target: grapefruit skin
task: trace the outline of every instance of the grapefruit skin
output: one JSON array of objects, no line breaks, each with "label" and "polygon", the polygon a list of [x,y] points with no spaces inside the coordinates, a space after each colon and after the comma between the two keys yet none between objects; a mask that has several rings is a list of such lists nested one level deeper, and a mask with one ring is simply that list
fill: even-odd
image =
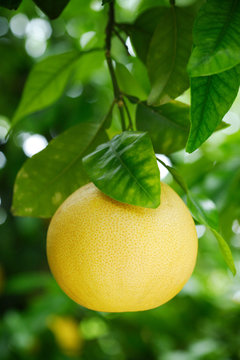
[{"label": "grapefruit skin", "polygon": [[94,184],[89,183],[76,191],[66,199],[56,212],[51,221],[47,237],[47,254],[50,268],[56,280],[65,293],[76,302],[85,307],[93,310],[105,312],[116,312],[139,311],[151,309],[167,302],[179,292],[192,274],[196,262],[198,243],[195,225],[188,208],[174,190],[165,184],[161,182],[161,205],[156,209],[149,209],[121,203],[110,198],[97,189]]}]

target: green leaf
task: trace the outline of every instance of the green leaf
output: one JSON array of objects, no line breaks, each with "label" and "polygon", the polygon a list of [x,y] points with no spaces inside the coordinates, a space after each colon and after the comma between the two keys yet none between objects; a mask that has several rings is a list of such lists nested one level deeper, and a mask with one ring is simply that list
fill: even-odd
[{"label": "green leaf", "polygon": [[0,0],[0,7],[3,7],[11,10],[14,9],[16,10],[19,6],[22,1],[23,0]]},{"label": "green leaf", "polygon": [[152,85],[152,89],[147,102],[151,105],[160,105],[170,100],[175,98],[185,91],[189,86],[189,80],[186,68],[192,48],[192,28],[194,19],[195,11],[192,7],[183,8],[179,8],[172,6],[169,8],[163,8],[162,14],[159,18],[159,23],[153,34],[149,48],[147,60],[147,66],[150,79]]},{"label": "green leaf", "polygon": [[213,234],[217,240],[225,261],[234,276],[236,274],[236,270],[230,247],[224,239],[218,232],[219,223],[218,214],[215,204],[210,200],[201,195],[197,196],[196,195],[192,196],[192,195],[188,190],[187,197],[187,204],[194,218],[201,224],[205,225]]},{"label": "green leaf", "polygon": [[71,83],[82,84],[89,84],[95,77],[96,72],[99,73],[99,71],[103,70],[104,68],[105,55],[103,51],[98,51],[97,55],[96,53],[97,49],[95,47],[95,51],[91,50],[85,51],[83,52],[84,56],[80,56],[75,65],[74,66],[73,76],[71,78]]},{"label": "green leaf", "polygon": [[159,171],[152,146],[150,138],[147,133],[135,132],[125,132],[116,136],[108,142],[99,146],[94,152],[86,156],[83,160],[84,166],[90,178],[101,191],[112,198],[121,202],[149,208],[157,208],[160,203],[160,176]]},{"label": "green leaf", "polygon": [[62,12],[69,2],[71,0],[57,0],[59,1],[51,0],[33,0],[36,5],[51,19],[54,19],[58,17]]},{"label": "green leaf", "polygon": [[14,125],[24,117],[30,114],[43,109],[55,102],[62,94],[72,72],[74,63],[79,59],[80,53],[76,51],[69,52],[59,55],[55,55],[47,58],[35,65],[30,74],[25,85],[22,97],[19,105],[15,113],[11,124]]},{"label": "green leaf", "polygon": [[240,51],[240,0],[208,0],[201,8],[197,16],[194,26],[193,37],[195,46],[189,62],[188,69],[191,76],[199,76],[215,74],[229,69],[240,63],[239,55]]},{"label": "green leaf", "polygon": [[157,159],[162,165],[166,167],[173,177],[187,195],[187,204],[195,220],[201,224],[205,225],[213,234],[217,240],[225,261],[234,276],[236,274],[236,270],[230,247],[224,239],[218,232],[217,230],[219,226],[218,213],[215,204],[211,200],[201,196],[192,195],[188,189],[187,185],[182,177],[175,168],[167,165],[162,161],[158,157]]},{"label": "green leaf", "polygon": [[51,141],[45,149],[31,158],[27,160],[19,172],[15,181],[12,211],[15,215],[47,218],[51,217],[62,202],[79,187],[87,183],[89,179],[82,165],[82,157],[95,149],[97,145],[108,139],[104,130],[109,124],[108,123],[112,110],[112,106],[106,118],[101,122],[84,122],[72,127]]},{"label": "green leaf", "polygon": [[186,150],[191,153],[198,148],[214,131],[221,122],[223,117],[230,108],[238,93],[240,76],[240,66],[235,67],[224,72],[206,77],[197,77],[191,79],[191,127]]},{"label": "green leaf", "polygon": [[157,107],[152,107],[148,106],[144,103],[139,103],[136,112],[136,121],[137,129],[143,131],[147,131],[151,137],[153,143],[154,151],[157,153],[169,154],[179,150],[185,147],[188,136],[190,124],[189,115],[189,106],[178,101],[171,101],[173,102]]},{"label": "green leaf", "polygon": [[196,195],[195,193],[194,197],[188,190],[187,195],[187,204],[193,216],[198,222],[207,226],[216,229],[214,230],[218,230],[219,226],[219,222],[218,213],[216,206],[211,200],[202,195]]},{"label": "green leaf", "polygon": [[217,240],[221,251],[224,257],[224,259],[226,263],[231,271],[233,275],[236,275],[236,269],[233,258],[231,250],[228,244],[224,239],[215,229],[211,229],[212,232]]},{"label": "green leaf", "polygon": [[128,24],[124,24],[124,28],[130,35],[131,41],[134,47],[139,58],[146,64],[147,59],[147,55],[151,38],[153,34],[155,29],[159,22],[159,19],[166,10],[166,7],[155,7],[150,9],[149,9],[142,13],[140,15],[132,25]]},{"label": "green leaf", "polygon": [[169,171],[173,178],[183,190],[186,194],[188,193],[188,189],[186,184],[183,178],[178,172],[176,169],[170,166],[165,164],[162,160],[157,157],[156,157],[158,162],[161,164]]},{"label": "green leaf", "polygon": [[135,96],[142,100],[146,99],[147,95],[140,85],[130,72],[124,65],[120,63],[116,63],[116,70],[115,68],[117,80],[121,91],[124,93]]},{"label": "green leaf", "polygon": [[[100,50],[96,48],[91,50],[82,52],[74,51],[52,56],[47,58],[35,65],[30,74],[25,85],[22,97],[19,105],[14,115],[12,122],[12,126],[16,125],[22,118],[35,112],[43,109],[54,103],[63,93],[75,67],[79,63],[79,67],[81,67],[82,56],[91,56],[93,52]],[[85,65],[83,61],[83,66]]]}]

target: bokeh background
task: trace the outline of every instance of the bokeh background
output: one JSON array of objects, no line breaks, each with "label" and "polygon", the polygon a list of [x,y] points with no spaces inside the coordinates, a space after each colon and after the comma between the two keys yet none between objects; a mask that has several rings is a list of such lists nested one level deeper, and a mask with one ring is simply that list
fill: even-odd
[{"label": "bokeh background", "polygon": [[[216,241],[203,226],[197,225],[199,237],[199,253],[197,265],[192,278],[178,296],[168,303],[154,310],[135,313],[109,314],[90,311],[74,303],[60,290],[49,271],[45,249],[48,220],[29,218],[13,217],[10,212],[14,180],[18,171],[26,159],[44,148],[52,138],[74,124],[84,121],[97,120],[105,114],[113,95],[109,76],[103,54],[91,54],[82,60],[64,94],[56,104],[47,109],[29,117],[20,123],[10,138],[5,139],[12,116],[18,104],[27,75],[34,64],[47,56],[74,49],[85,49],[95,46],[103,46],[107,12],[99,0],[72,0],[59,19],[50,22],[44,14],[28,0],[24,0],[17,12],[0,9],[0,205],[0,359],[5,360],[17,359],[22,360],[42,359],[57,360],[78,359],[151,360],[240,359],[240,204],[240,97],[236,101],[224,120],[231,126],[216,133],[198,150],[190,155],[180,151],[163,160],[177,167],[194,193],[206,195],[217,204],[221,222],[221,232],[232,247],[238,273],[234,279],[226,267]],[[120,41],[116,37],[113,41],[113,55],[127,66],[145,89],[149,86],[145,70],[139,60],[135,58],[129,39],[125,38],[132,56],[128,58]],[[165,3],[160,1],[117,0],[117,21],[132,22],[143,9]],[[183,195],[165,170],[161,168],[161,177]],[[119,129],[119,119],[115,113],[112,133]],[[188,91],[180,100],[190,103]],[[192,1],[178,0],[182,6]]]}]

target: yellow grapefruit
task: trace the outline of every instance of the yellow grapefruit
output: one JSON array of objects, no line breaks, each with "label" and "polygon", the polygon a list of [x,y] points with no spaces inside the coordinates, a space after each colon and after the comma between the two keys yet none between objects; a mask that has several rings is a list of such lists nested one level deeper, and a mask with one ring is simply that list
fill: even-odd
[{"label": "yellow grapefruit", "polygon": [[68,296],[78,303],[87,308],[99,311],[111,312],[139,311],[154,308],[168,301],[180,291],[191,275],[196,261],[198,244],[195,224],[187,207],[175,191],[165,184],[161,183],[161,205],[156,209],[148,209],[121,203],[106,196],[90,182],[69,196],[56,212],[51,221],[48,232],[47,241],[47,254],[50,267],[55,279]]}]

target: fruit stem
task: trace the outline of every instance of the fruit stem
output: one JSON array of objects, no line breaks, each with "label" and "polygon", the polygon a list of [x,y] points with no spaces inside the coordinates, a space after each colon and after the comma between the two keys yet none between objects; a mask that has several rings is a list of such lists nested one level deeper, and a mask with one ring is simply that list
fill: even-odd
[{"label": "fruit stem", "polygon": [[122,128],[123,131],[127,130],[126,129],[123,106],[124,106],[123,97],[119,87],[115,73],[112,59],[111,54],[111,41],[115,23],[114,4],[114,0],[113,1],[109,3],[109,8],[108,21],[105,32],[106,33],[105,48],[105,54],[108,67],[112,82],[115,100],[118,106],[119,111],[121,120]]}]

